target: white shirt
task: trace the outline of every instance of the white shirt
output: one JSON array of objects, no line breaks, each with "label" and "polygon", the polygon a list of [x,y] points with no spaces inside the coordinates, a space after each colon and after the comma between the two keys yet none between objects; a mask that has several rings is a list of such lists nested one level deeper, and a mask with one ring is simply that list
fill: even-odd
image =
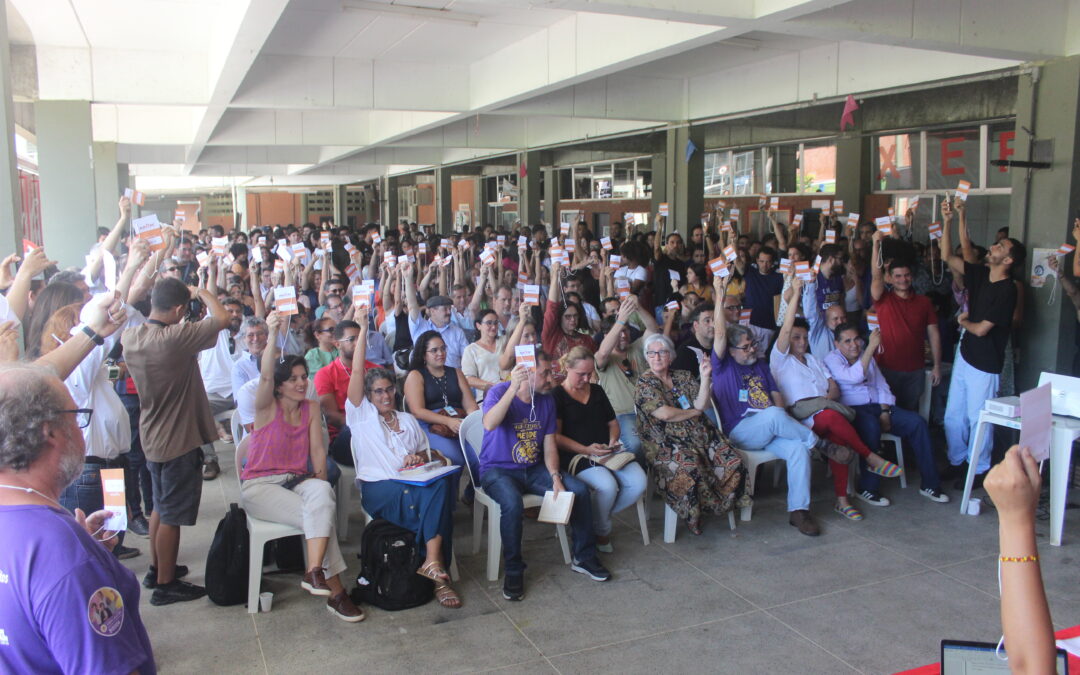
[{"label": "white shirt", "polygon": [[351,431],[351,450],[358,479],[370,482],[395,479],[403,465],[405,456],[426,450],[428,446],[427,438],[414,417],[409,413],[397,412],[400,432],[394,433],[381,419],[375,406],[365,397],[359,406],[355,406],[350,400],[346,400],[345,407],[346,424]]},{"label": "white shirt", "polygon": [[[771,352],[770,367],[771,373],[786,403],[790,405],[800,400],[827,395],[830,377],[825,367],[810,352],[805,355],[806,363],[801,362],[798,358],[790,354],[790,350],[781,353],[775,344]],[[805,425],[812,428],[814,415],[800,421]]]},{"label": "white shirt", "polygon": [[225,398],[231,397],[233,393],[232,374],[232,367],[241,353],[234,338],[234,347],[235,353],[230,353],[229,346],[231,333],[227,327],[220,331],[215,346],[199,353],[199,366],[206,392]]},{"label": "white shirt", "polygon": [[646,282],[647,278],[647,274],[645,268],[639,265],[639,266],[633,269],[623,266],[614,273],[613,277],[617,279],[620,278],[627,278],[629,282],[637,281]]},{"label": "white shirt", "polygon": [[11,308],[5,296],[0,295],[0,323],[8,321],[14,321],[14,328],[18,328],[22,324]]}]

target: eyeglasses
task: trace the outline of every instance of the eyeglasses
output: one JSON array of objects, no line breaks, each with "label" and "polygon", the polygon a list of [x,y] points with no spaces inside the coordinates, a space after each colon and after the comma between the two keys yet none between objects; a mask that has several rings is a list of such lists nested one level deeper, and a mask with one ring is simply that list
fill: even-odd
[{"label": "eyeglasses", "polygon": [[728,305],[730,306],[725,306],[725,310],[728,311],[740,311],[744,308],[743,307],[742,305]]},{"label": "eyeglasses", "polygon": [[56,413],[69,413],[75,415],[75,420],[79,428],[86,428],[89,424],[93,413],[93,409],[71,409],[69,410],[57,410]]},{"label": "eyeglasses", "polygon": [[661,356],[669,356],[670,352],[667,350],[662,350],[660,351],[649,351],[645,352],[646,358],[657,358]]},{"label": "eyeglasses", "polygon": [[756,349],[759,343],[756,341],[751,341],[746,344],[740,347],[732,346],[729,348],[738,350],[749,351]]},{"label": "eyeglasses", "polygon": [[370,394],[377,395],[392,395],[396,390],[395,386],[392,385],[388,387],[372,389]]},{"label": "eyeglasses", "polygon": [[314,332],[319,333],[332,333],[334,329],[332,328],[325,328],[323,329],[318,329]]}]

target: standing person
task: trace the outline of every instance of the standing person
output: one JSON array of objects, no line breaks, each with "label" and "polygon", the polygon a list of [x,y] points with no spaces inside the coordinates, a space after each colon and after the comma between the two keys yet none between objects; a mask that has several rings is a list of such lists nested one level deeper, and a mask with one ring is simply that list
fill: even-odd
[{"label": "standing person", "polygon": [[[98,511],[88,516],[78,509],[74,518],[59,505],[60,494],[81,474],[85,450],[80,424],[90,422],[91,412],[75,410],[75,403],[60,379],[45,368],[20,363],[0,365],[0,480],[0,570],[4,572],[0,586],[0,671],[15,673],[105,672],[155,674],[156,668],[149,638],[140,618],[139,591],[137,579],[110,553],[116,533],[103,530],[109,511]],[[91,343],[81,333],[70,341]]]},{"label": "standing person", "polygon": [[757,253],[756,266],[743,263],[741,257],[736,259],[736,265],[743,277],[745,284],[744,300],[743,305],[751,310],[750,324],[771,332],[769,337],[776,329],[775,313],[777,297],[782,291],[784,283],[783,276],[773,269],[776,259],[776,251],[769,247],[762,247]]},{"label": "standing person", "polygon": [[871,294],[879,320],[882,350],[874,357],[896,399],[896,404],[903,409],[917,412],[919,400],[925,387],[924,364],[924,340],[928,338],[933,361],[932,386],[938,386],[941,378],[941,339],[934,308],[928,297],[914,293],[912,269],[906,260],[894,260],[888,265],[890,290],[886,289],[882,265],[882,240],[884,236],[879,230],[872,235],[873,244]]},{"label": "standing person", "polygon": [[686,281],[686,274],[687,264],[685,258],[685,250],[682,237],[676,231],[664,236],[658,234],[664,230],[661,216],[657,213],[656,222],[658,233],[654,240],[654,259],[652,269],[653,276],[652,281],[654,316],[658,323],[662,320],[663,308],[673,293],[672,282],[676,282],[675,287],[681,287]]},{"label": "standing person", "polygon": [[[964,201],[958,200],[960,242],[963,256],[956,255],[952,248],[951,229],[953,210],[948,201],[942,204],[942,229],[941,250],[955,278],[962,278],[968,293],[968,311],[959,313],[958,322],[963,332],[952,369],[945,419],[950,468],[945,477],[962,479],[968,470],[966,466],[979,415],[985,401],[997,396],[1017,295],[1017,288],[1011,277],[1013,268],[1022,268],[1025,255],[1025,246],[1015,239],[1006,238],[991,245],[987,253],[985,265],[978,261],[976,252],[968,234]],[[993,434],[986,433],[977,468],[976,486],[981,485],[983,475],[989,468]]]},{"label": "standing person", "polygon": [[198,353],[215,345],[219,332],[229,326],[229,315],[214,294],[205,289],[198,289],[196,297],[210,310],[208,316],[199,322],[184,322],[191,296],[190,290],[177,279],[161,279],[155,284],[151,296],[151,313],[147,323],[127,329],[122,338],[127,365],[139,392],[141,405],[140,433],[153,487],[154,509],[150,519],[152,563],[143,583],[154,590],[150,604],[159,605],[194,600],[206,594],[204,588],[180,580],[176,563],[180,540],[180,526],[193,526],[197,518],[202,486],[202,446],[218,439],[197,360]]}]

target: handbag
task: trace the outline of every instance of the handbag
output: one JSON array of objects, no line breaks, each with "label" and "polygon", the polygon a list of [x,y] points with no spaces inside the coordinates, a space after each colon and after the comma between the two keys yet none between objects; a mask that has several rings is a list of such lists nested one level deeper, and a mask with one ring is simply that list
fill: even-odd
[{"label": "handbag", "polygon": [[627,451],[618,451],[602,457],[579,454],[572,458],[569,464],[568,471],[571,475],[575,475],[589,468],[597,466],[601,466],[612,471],[618,471],[634,460],[634,453]]},{"label": "handbag", "polygon": [[845,417],[848,422],[853,422],[855,418],[855,411],[850,407],[822,396],[803,399],[798,401],[789,406],[787,410],[792,416],[799,420],[803,420],[825,409],[830,409],[839,413]]},{"label": "handbag", "polygon": [[[452,430],[449,426],[439,423],[429,425],[430,431],[437,435],[454,440],[458,439],[458,433]],[[452,407],[438,409],[440,412],[456,418],[463,419],[467,416],[462,408]],[[450,415],[451,409],[454,414]]]}]

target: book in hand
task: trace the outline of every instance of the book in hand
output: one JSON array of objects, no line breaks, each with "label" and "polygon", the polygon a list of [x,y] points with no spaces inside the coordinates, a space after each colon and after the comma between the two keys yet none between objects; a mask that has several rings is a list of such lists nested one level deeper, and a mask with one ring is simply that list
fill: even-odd
[{"label": "book in hand", "polygon": [[556,499],[554,491],[549,491],[545,492],[539,514],[537,519],[541,522],[566,525],[569,521],[574,501],[574,493],[567,490],[562,490]]}]

